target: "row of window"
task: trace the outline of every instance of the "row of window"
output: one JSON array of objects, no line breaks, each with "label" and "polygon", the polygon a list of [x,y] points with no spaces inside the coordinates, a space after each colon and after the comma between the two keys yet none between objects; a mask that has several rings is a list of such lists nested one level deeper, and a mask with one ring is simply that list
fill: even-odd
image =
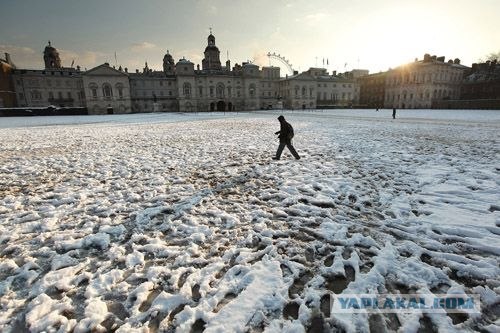
[{"label": "row of window", "polygon": [[[150,97],[159,96],[164,97],[165,95],[165,90],[164,92],[163,90],[158,92],[152,91],[143,91],[142,93],[142,97]],[[134,93],[133,91],[133,97],[140,97],[140,95],[141,95],[139,91],[135,91]],[[169,90],[167,95],[170,97],[173,96],[173,91]]]},{"label": "row of window", "polygon": [[[50,91],[49,93],[48,91],[48,101],[55,100],[54,96],[58,97],[56,98],[60,100],[67,99],[72,99],[73,97],[72,92],[67,92],[65,96],[63,92],[60,91],[56,93],[58,95],[54,95],[54,92]],[[43,99],[42,92],[41,92],[37,90],[32,90],[34,91],[30,91],[30,96],[33,101],[40,101]],[[85,96],[83,91],[77,91],[77,96],[78,100],[84,100]],[[24,100],[24,95],[22,95],[22,96]]]},{"label": "row of window", "polygon": [[[102,93],[102,97],[105,99],[112,99],[114,95],[112,86],[108,83],[104,83],[101,89]],[[98,99],[98,85],[95,83],[89,83],[89,88],[91,92],[91,98],[94,99]],[[123,90],[124,88],[122,83],[118,83],[114,86],[118,94],[118,99],[123,99],[124,95],[123,94]]]},{"label": "row of window", "polygon": [[[425,93],[421,92],[417,95],[420,100],[426,99],[426,100],[435,99],[448,98],[453,97],[454,93],[450,90],[435,89],[432,93],[428,90],[425,91]],[[386,98],[388,101],[393,101],[408,100],[412,101],[415,97],[413,93],[404,92],[401,94],[387,93]]]},{"label": "row of window", "polygon": [[[333,100],[331,101],[339,100],[339,94],[335,93],[330,93],[330,95],[328,97],[326,92],[322,92],[324,93],[322,95],[321,92],[318,92],[317,97],[318,100]],[[351,92],[345,93],[347,92],[342,92],[341,97],[342,100],[350,100],[352,99],[352,95]]]},{"label": "row of window", "polygon": [[[352,88],[352,84],[342,84],[342,87],[344,88],[348,87],[346,88]],[[326,83],[323,83],[323,87],[326,88],[330,86]],[[336,88],[337,86],[337,84],[332,84],[333,88]],[[317,87],[322,87],[322,84],[318,83]]]},{"label": "row of window", "polygon": [[[225,98],[225,86],[220,82],[215,88],[215,96],[218,98]],[[183,84],[183,96],[190,98],[192,93],[190,83],[187,82]],[[256,97],[256,85],[252,83],[249,86],[248,90],[250,99]],[[198,86],[198,93],[199,97],[203,97],[204,93],[204,90],[202,86]],[[209,90],[209,96],[214,98],[214,87],[210,85]],[[232,87],[228,85],[227,90],[227,96],[232,98]],[[240,87],[237,87],[236,93],[236,97],[241,97]]]},{"label": "row of window", "polygon": [[[149,81],[143,80],[139,81],[131,80],[132,86],[136,87],[139,85],[145,87],[148,85],[152,87],[156,87],[155,82],[159,82],[159,86],[164,86],[165,82],[167,86],[172,86],[172,81],[162,80],[153,80]],[[142,82],[139,84],[138,83],[138,82]]]},{"label": "row of window", "polygon": [[402,75],[396,75],[388,78],[387,82],[389,86],[395,86],[404,83],[429,83],[438,81],[447,82],[459,82],[461,79],[461,73],[456,73],[444,71],[432,73],[431,72],[421,73],[410,73]]},{"label": "row of window", "polygon": [[[32,79],[26,79],[27,86],[28,85],[34,87],[41,87],[39,86],[45,82],[46,87],[52,87],[54,82],[54,87],[60,87],[64,85],[65,87],[72,88],[75,86],[74,81],[70,80],[56,79],[53,80],[49,79],[40,79],[34,78]],[[82,87],[83,89],[83,83],[81,80],[77,80],[76,83],[76,87],[81,89]],[[17,79],[15,83],[19,86],[23,85],[21,79]]]}]

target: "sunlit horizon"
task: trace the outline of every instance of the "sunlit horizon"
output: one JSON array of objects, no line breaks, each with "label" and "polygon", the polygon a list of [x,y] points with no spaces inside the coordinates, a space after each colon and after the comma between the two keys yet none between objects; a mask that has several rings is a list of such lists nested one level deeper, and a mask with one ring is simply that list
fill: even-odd
[{"label": "sunlit horizon", "polygon": [[[221,53],[221,61],[225,62],[228,56],[232,64],[251,61],[260,66],[283,66],[278,62],[267,59],[266,52],[276,52],[289,59],[295,70],[303,71],[311,67],[324,67],[331,71],[343,72],[357,68],[367,69],[372,73],[388,70],[421,58],[426,53],[453,59],[459,58],[464,65],[469,66],[490,54],[500,51],[500,24],[495,16],[500,10],[500,2],[485,0],[474,2],[461,0],[440,2],[383,0],[367,3],[363,1],[278,1],[270,3],[263,1],[246,2],[218,1],[186,1],[182,2],[154,0],[139,4],[129,1],[92,1],[73,3],[62,1],[18,1],[6,0],[0,18],[4,24],[0,38],[0,53],[8,52],[17,66],[23,68],[43,68],[42,53],[49,39],[60,52],[63,66],[77,65],[89,69],[105,62],[127,68],[131,71],[142,70],[146,61],[151,69],[161,70],[163,55],[169,50],[176,61],[184,57],[197,64],[201,63],[208,33],[211,26]],[[57,11],[45,9],[58,7]]]}]

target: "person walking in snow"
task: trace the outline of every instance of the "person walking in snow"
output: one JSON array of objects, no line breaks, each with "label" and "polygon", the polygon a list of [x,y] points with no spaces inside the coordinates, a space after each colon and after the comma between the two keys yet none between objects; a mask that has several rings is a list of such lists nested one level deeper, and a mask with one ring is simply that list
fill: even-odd
[{"label": "person walking in snow", "polygon": [[392,116],[394,120],[395,118],[396,120],[396,108],[393,108]]},{"label": "person walking in snow", "polygon": [[275,133],[278,137],[280,141],[278,149],[275,157],[272,158],[275,160],[279,160],[281,156],[283,150],[285,146],[289,149],[293,156],[299,161],[300,157],[293,146],[291,141],[294,136],[293,128],[285,119],[283,115],[281,115],[277,118],[280,122],[280,130]]}]

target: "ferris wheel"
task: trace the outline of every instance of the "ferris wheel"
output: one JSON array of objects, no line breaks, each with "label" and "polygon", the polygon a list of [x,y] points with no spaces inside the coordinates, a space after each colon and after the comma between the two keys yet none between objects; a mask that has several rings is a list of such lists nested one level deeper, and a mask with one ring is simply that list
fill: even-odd
[{"label": "ferris wheel", "polygon": [[267,54],[267,58],[268,56],[270,64],[272,59],[277,60],[287,68],[290,73],[290,75],[293,75],[294,71],[294,70],[291,63],[283,56],[282,56],[279,54],[268,52]]}]

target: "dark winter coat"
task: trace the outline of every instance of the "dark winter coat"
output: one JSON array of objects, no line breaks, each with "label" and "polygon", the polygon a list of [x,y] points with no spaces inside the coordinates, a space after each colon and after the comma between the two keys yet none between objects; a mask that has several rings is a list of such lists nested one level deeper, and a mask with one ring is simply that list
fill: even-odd
[{"label": "dark winter coat", "polygon": [[285,120],[283,116],[281,116],[277,119],[280,121],[280,131],[279,131],[274,134],[279,134],[279,136],[280,142],[290,142],[294,136],[294,131],[292,125],[285,121]]}]

